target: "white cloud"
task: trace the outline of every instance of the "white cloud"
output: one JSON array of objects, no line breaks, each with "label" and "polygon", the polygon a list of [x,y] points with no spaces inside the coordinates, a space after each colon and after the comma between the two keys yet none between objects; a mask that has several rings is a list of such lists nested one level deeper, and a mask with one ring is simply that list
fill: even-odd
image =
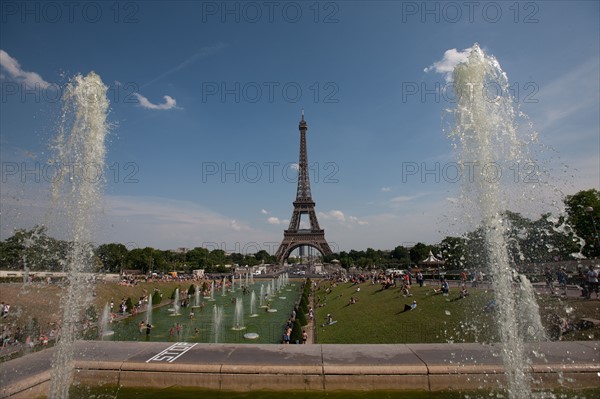
[{"label": "white cloud", "polygon": [[393,187],[387,186],[386,187],[382,187],[381,190],[381,192],[390,192],[392,188]]},{"label": "white cloud", "polygon": [[261,209],[261,214],[266,214],[264,215],[268,214],[268,211],[266,209]]},{"label": "white cloud", "polygon": [[138,99],[140,106],[147,109],[160,110],[169,110],[175,108],[177,108],[175,99],[167,95],[163,97],[165,101],[161,104],[154,104],[150,102],[147,98],[142,95],[138,93],[133,93]]},{"label": "white cloud", "polygon": [[235,231],[241,231],[243,230],[245,226],[239,224],[236,220],[232,220],[231,223],[231,228]]},{"label": "white cloud", "polygon": [[468,57],[472,50],[472,47],[459,51],[455,48],[446,50],[442,59],[433,63],[433,64],[423,70],[425,73],[434,72],[442,74],[445,76],[446,82],[451,82],[454,69],[459,63],[466,62]]},{"label": "white cloud", "polygon": [[299,170],[299,164],[297,163],[293,163],[289,165],[290,168],[297,171]]},{"label": "white cloud", "polygon": [[333,220],[345,225],[357,224],[358,225],[363,225],[367,224],[367,222],[358,218],[354,216],[347,216],[340,210],[332,210],[327,212],[318,212],[318,218],[326,220]]},{"label": "white cloud", "polygon": [[278,225],[282,223],[279,218],[275,217],[270,217],[267,219],[267,223],[273,225]]},{"label": "white cloud", "polygon": [[20,82],[23,82],[29,88],[47,89],[51,84],[47,82],[38,74],[33,72],[24,71],[17,60],[9,55],[8,53],[1,49],[0,50],[0,65],[8,74],[12,78]]},{"label": "white cloud", "polygon": [[319,212],[317,217],[327,220],[336,220],[340,222],[344,222],[346,218],[343,212],[339,210],[332,210],[328,212]]},{"label": "white cloud", "polygon": [[351,223],[354,223],[360,225],[366,225],[369,223],[365,220],[361,220],[354,216],[349,216],[348,219]]}]

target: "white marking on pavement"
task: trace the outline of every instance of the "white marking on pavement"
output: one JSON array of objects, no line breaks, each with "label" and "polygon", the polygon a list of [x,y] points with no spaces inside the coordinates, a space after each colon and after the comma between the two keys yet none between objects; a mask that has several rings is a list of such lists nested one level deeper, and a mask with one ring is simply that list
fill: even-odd
[{"label": "white marking on pavement", "polygon": [[178,342],[149,359],[145,362],[147,363],[152,361],[161,362],[165,361],[170,363],[174,361],[182,355],[194,347],[197,344],[195,343]]}]

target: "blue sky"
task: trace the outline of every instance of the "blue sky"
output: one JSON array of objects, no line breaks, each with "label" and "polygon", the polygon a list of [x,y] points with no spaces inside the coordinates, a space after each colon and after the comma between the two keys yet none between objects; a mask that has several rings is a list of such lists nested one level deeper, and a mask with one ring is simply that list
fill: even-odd
[{"label": "blue sky", "polygon": [[294,164],[298,159],[298,122],[303,108],[308,122],[308,152],[312,191],[320,221],[334,250],[374,248],[386,249],[418,242],[436,243],[446,235],[460,233],[454,206],[461,186],[434,174],[402,175],[408,165],[432,169],[454,161],[451,143],[442,130],[444,110],[454,105],[449,96],[434,94],[436,86],[448,88],[444,68],[450,68],[474,42],[497,58],[515,90],[516,101],[533,124],[541,143],[551,151],[551,174],[555,174],[559,194],[600,187],[600,58],[599,3],[594,1],[476,2],[472,10],[462,2],[335,1],[331,2],[167,2],[159,1],[50,3],[2,2],[0,36],[1,132],[2,181],[1,238],[9,237],[16,228],[27,228],[42,222],[49,203],[49,186],[40,169],[52,155],[48,145],[57,130],[60,107],[55,88],[77,73],[97,72],[109,89],[111,131],[107,144],[105,200],[96,235],[99,242],[123,242],[132,247],[152,246],[163,249],[200,246],[236,251],[275,250],[289,221],[296,190]]}]

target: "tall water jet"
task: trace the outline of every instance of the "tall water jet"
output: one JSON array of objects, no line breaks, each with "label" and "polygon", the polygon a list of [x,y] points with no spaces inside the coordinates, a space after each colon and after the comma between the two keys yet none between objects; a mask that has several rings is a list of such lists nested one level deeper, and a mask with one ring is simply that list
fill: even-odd
[{"label": "tall water jet", "polygon": [[[502,216],[508,208],[507,188],[502,186],[498,175],[490,175],[509,165],[524,161],[524,143],[519,137],[515,111],[507,77],[494,58],[485,54],[478,45],[474,45],[467,61],[456,66],[454,76],[457,104],[453,112],[454,125],[450,134],[458,151],[458,164],[462,167],[478,165],[468,177],[461,200],[479,210],[485,236],[487,266],[493,282],[495,298],[498,305],[497,325],[501,340],[503,360],[508,383],[509,398],[529,398],[531,394],[528,371],[530,362],[524,350],[524,336],[520,333],[519,320],[524,318],[525,312],[535,310],[535,304],[520,304],[522,298],[533,300],[532,292],[521,294],[519,303],[516,299],[515,284],[517,273],[512,269],[506,239],[508,227]],[[535,331],[543,332],[539,315],[529,314],[526,320]],[[524,276],[519,276],[526,282],[518,287],[524,292],[532,289]],[[494,98],[490,97],[489,87],[501,94]]]},{"label": "tall water jet", "polygon": [[226,296],[226,285],[225,280],[226,282],[225,278],[223,278],[222,283],[222,296]]},{"label": "tall water jet", "polygon": [[78,75],[69,82],[64,90],[62,119],[55,143],[55,165],[75,165],[75,171],[59,174],[52,184],[53,206],[60,206],[64,212],[71,243],[66,262],[66,270],[68,274],[65,293],[62,297],[62,327],[54,355],[49,398],[68,398],[73,372],[73,345],[77,337],[82,313],[91,303],[92,295],[89,295],[90,274],[85,273],[94,271],[94,261],[93,232],[102,197],[104,182],[101,177],[105,161],[105,138],[108,132],[107,115],[109,104],[107,97],[107,88],[96,73],[91,72],[85,77]]},{"label": "tall water jet", "polygon": [[257,317],[258,315],[256,312],[256,295],[254,289],[251,293],[250,304],[250,316],[248,317]]},{"label": "tall water jet", "polygon": [[243,302],[242,298],[237,298],[236,297],[234,318],[232,330],[236,330],[237,331],[245,329],[244,322],[243,306]]},{"label": "tall water jet", "polygon": [[222,330],[223,308],[224,307],[215,305],[213,307],[212,328],[212,332],[214,339],[214,343],[219,343],[221,339]]},{"label": "tall water jet", "polygon": [[148,302],[146,310],[146,315],[145,324],[148,325],[148,324],[152,325],[152,320],[153,302],[152,295],[148,295]]}]

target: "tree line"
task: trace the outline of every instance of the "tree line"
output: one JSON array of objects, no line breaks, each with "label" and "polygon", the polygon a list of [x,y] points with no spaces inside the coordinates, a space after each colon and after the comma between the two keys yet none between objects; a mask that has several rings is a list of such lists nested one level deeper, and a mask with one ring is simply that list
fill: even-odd
[{"label": "tree line", "polygon": [[[537,220],[532,220],[518,213],[507,211],[503,214],[503,220],[508,224],[507,235],[509,252],[514,264],[565,260],[572,259],[579,254],[588,257],[600,257],[600,238],[598,234],[600,219],[600,191],[591,188],[564,198],[565,214],[557,217],[550,214],[543,214]],[[109,243],[90,248],[95,262],[96,271],[116,273],[129,269],[137,269],[144,273],[178,271],[190,272],[195,269],[205,269],[207,273],[228,271],[225,265],[253,265],[277,263],[275,257],[264,250],[251,254],[232,253],[227,255],[224,250],[198,247],[185,251],[160,250],[150,247],[129,249],[122,243]],[[392,250],[377,250],[373,249],[342,251],[323,258],[324,262],[339,261],[342,267],[406,267],[420,263],[431,251],[435,256],[444,260],[446,269],[474,269],[485,263],[485,230],[481,227],[460,237],[447,236],[441,242],[434,244],[418,243],[411,247],[399,245]],[[0,243],[0,270],[36,270],[64,271],[72,243],[48,236],[46,227],[38,226],[30,230],[18,230],[10,237]]]}]

